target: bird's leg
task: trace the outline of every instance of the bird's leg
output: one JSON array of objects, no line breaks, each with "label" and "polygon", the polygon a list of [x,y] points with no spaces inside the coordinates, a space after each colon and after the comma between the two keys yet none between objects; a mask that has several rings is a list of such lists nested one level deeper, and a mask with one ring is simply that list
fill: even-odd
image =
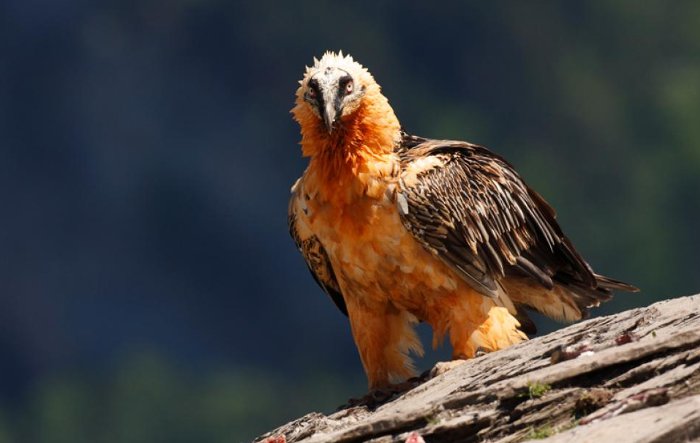
[{"label": "bird's leg", "polygon": [[450,341],[453,349],[453,360],[473,358],[479,348],[486,352],[490,352],[502,349],[528,339],[518,328],[520,324],[507,308],[498,305],[498,300],[484,297],[469,287],[456,294],[451,294],[448,300],[442,303],[439,312],[434,313],[430,323],[438,331],[444,331],[449,330]]},{"label": "bird's leg", "polygon": [[464,287],[457,292],[441,295],[438,303],[432,303],[423,310],[422,317],[432,326],[434,334],[433,347],[436,348],[441,343],[444,336],[448,334],[453,351],[452,360],[462,360],[474,357],[477,348],[480,344],[471,339],[473,335],[488,318],[488,310],[484,310],[483,305],[488,302],[483,296],[477,293],[470,288]]},{"label": "bird's leg", "polygon": [[399,310],[390,303],[378,303],[369,305],[361,300],[355,300],[351,297],[347,297],[346,301],[353,335],[367,376],[370,390],[383,389],[390,387],[392,382],[398,382],[414,375],[415,371],[411,360],[408,354],[412,352],[418,355],[422,355],[423,351],[419,340],[413,328],[416,321],[415,317],[407,312]]},{"label": "bird's leg", "polygon": [[490,307],[489,302],[481,295],[475,292],[471,288],[463,287],[460,291],[441,296],[439,304],[435,303],[426,312],[426,318],[433,328],[434,332],[433,346],[435,347],[442,341],[442,337],[448,333],[453,352],[451,361],[437,363],[429,373],[431,378],[449,371],[475,356],[478,349],[482,346],[481,337],[479,330],[481,325],[489,318],[488,311]]},{"label": "bird's leg", "polygon": [[432,378],[445,373],[464,363],[469,359],[475,357],[476,350],[470,338],[472,334],[478,327],[463,319],[457,321],[450,328],[450,340],[453,350],[451,361],[437,362],[428,375]]},{"label": "bird's leg", "polygon": [[526,335],[518,329],[519,323],[515,318],[506,308],[498,306],[491,299],[483,299],[480,304],[481,310],[469,310],[469,302],[464,302],[460,308],[452,308],[451,313],[462,312],[463,316],[450,318],[450,339],[453,350],[452,361],[438,363],[431,371],[430,376],[436,376],[446,372],[463,363],[468,359],[507,347],[527,339]]}]

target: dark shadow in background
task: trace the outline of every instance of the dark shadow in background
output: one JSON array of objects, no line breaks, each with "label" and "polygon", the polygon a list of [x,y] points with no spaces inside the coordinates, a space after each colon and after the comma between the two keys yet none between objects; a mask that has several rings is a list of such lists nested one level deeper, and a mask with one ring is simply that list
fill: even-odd
[{"label": "dark shadow in background", "polygon": [[427,136],[466,139],[483,144],[506,156],[557,209],[565,230],[598,271],[639,285],[644,293],[620,296],[596,313],[607,313],[697,291],[700,205],[700,8],[696,2],[591,2],[581,5],[546,2],[423,6],[422,2],[366,5],[307,1],[296,4],[190,0],[86,3],[8,0],[0,5],[0,187],[4,209],[0,224],[0,441],[240,441],[310,410],[328,410],[364,390],[364,378],[345,319],[314,284],[287,234],[286,210],[289,187],[306,166],[298,148],[298,130],[288,114],[303,67],[327,49],[346,49],[374,73],[408,131]]}]

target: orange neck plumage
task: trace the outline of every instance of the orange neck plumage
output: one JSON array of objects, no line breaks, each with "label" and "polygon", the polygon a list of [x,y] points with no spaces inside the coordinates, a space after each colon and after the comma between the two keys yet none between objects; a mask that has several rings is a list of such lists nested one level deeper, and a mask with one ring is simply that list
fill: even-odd
[{"label": "orange neck plumage", "polygon": [[299,95],[292,113],[301,126],[302,138],[301,142],[303,156],[311,158],[308,174],[319,181],[319,188],[331,191],[338,190],[342,194],[353,192],[353,188],[366,189],[370,181],[385,172],[376,170],[378,164],[391,163],[393,150],[400,137],[400,124],[387,100],[381,93],[379,87],[375,82],[367,86],[361,104],[353,114],[343,118],[336,129],[330,135],[319,119]]}]

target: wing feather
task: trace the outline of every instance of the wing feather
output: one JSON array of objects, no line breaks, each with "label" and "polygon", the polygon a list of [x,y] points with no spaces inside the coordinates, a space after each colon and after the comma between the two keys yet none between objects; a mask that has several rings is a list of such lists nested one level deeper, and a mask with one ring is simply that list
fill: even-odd
[{"label": "wing feather", "polygon": [[307,225],[306,221],[304,196],[299,191],[299,181],[293,186],[288,211],[288,224],[290,233],[303,257],[313,278],[317,283],[330,297],[338,308],[344,315],[348,315],[347,308],[330,261],[324,247],[318,239],[311,231]]},{"label": "wing feather", "polygon": [[[551,290],[557,284],[566,288],[583,314],[588,307],[610,298],[613,289],[632,291],[634,287],[596,274],[575,249],[556,221],[556,214],[541,196],[527,186],[507,161],[483,147],[464,142],[426,139],[406,135],[398,152],[402,162],[399,196],[402,222],[420,243],[465,279],[475,290],[487,296],[498,298],[499,281],[505,277],[529,278],[544,289]],[[439,161],[420,161],[430,157]]]}]

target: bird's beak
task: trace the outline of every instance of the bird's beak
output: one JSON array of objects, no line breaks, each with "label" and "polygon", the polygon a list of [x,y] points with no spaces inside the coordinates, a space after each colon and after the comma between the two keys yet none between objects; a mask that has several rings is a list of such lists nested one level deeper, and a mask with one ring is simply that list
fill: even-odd
[{"label": "bird's beak", "polygon": [[330,86],[321,89],[323,90],[322,116],[325,127],[329,134],[331,134],[335,128],[338,119],[341,115],[343,104],[341,99],[338,94],[337,85]]},{"label": "bird's beak", "polygon": [[336,106],[335,100],[331,99],[325,103],[323,112],[323,116],[324,124],[329,134],[332,132],[336,118],[337,118],[338,110]]}]

